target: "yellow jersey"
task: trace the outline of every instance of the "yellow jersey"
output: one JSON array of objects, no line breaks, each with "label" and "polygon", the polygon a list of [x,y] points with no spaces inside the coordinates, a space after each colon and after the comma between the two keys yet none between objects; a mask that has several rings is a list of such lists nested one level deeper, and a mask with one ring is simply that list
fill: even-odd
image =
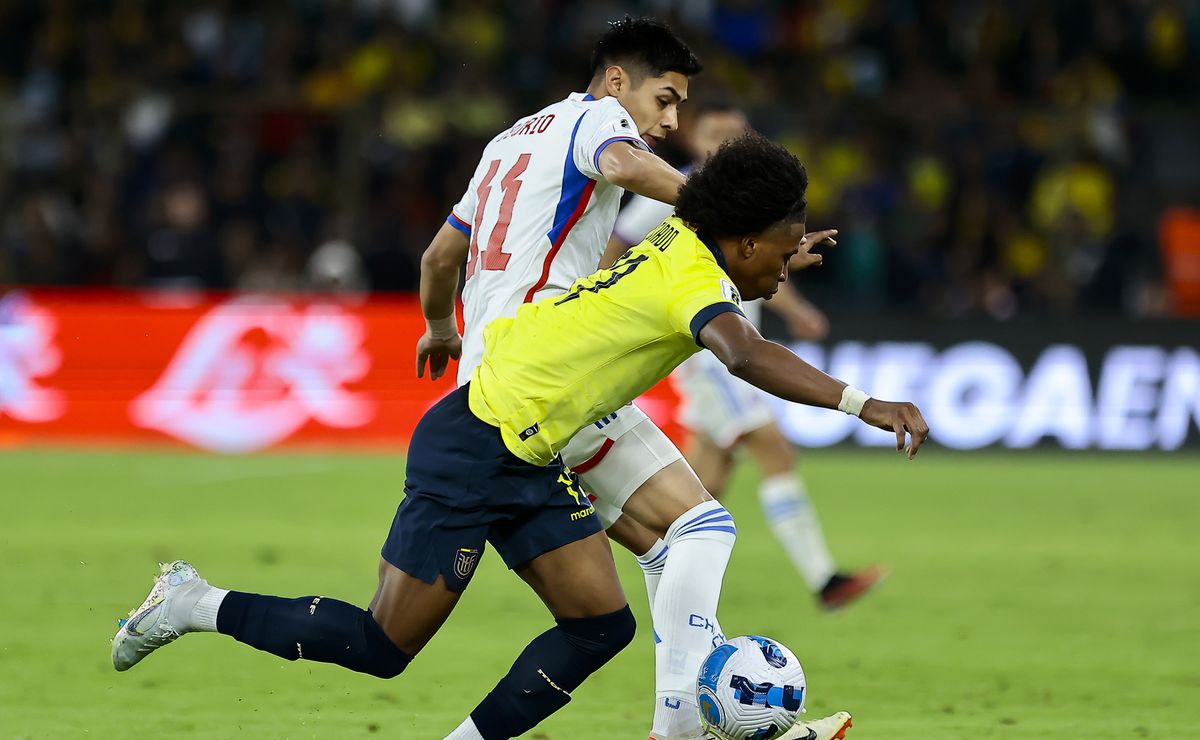
[{"label": "yellow jersey", "polygon": [[500,429],[505,446],[521,459],[541,467],[550,463],[578,430],[625,405],[668,375],[678,364],[702,348],[697,334],[712,318],[726,311],[740,312],[740,296],[725,271],[722,253],[709,247],[681,220],[672,216],[608,268],[576,281],[564,295],[545,298],[520,307],[513,318],[498,318],[485,328],[483,360],[472,375],[469,391],[470,409],[478,418]]}]

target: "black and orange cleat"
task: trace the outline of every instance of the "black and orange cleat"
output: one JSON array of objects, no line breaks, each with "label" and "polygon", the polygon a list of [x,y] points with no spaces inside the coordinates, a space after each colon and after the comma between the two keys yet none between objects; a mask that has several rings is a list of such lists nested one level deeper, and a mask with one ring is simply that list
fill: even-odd
[{"label": "black and orange cleat", "polygon": [[847,574],[839,573],[834,574],[818,594],[819,603],[826,611],[836,611],[854,602],[880,583],[888,574],[887,569],[879,565],[873,565],[856,572]]}]

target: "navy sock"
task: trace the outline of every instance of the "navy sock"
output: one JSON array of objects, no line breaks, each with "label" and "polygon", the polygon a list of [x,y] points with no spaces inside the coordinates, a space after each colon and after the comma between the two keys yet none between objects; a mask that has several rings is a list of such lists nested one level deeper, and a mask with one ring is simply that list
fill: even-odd
[{"label": "navy sock", "polygon": [[557,620],[556,626],[533,640],[520,655],[508,673],[471,713],[471,717],[484,740],[505,740],[522,735],[569,702],[571,693],[589,676],[606,663],[632,641],[636,627],[632,613],[627,605],[619,611],[599,617]]},{"label": "navy sock", "polygon": [[289,660],[303,659],[331,663],[382,678],[392,678],[404,670],[412,658],[393,644],[368,611],[334,599],[309,596],[293,599],[230,591],[222,601],[217,617],[217,630],[251,646]]}]

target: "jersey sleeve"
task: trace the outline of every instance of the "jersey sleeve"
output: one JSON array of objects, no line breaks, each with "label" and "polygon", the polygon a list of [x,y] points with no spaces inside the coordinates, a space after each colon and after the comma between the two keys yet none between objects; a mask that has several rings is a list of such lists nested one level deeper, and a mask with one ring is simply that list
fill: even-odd
[{"label": "jersey sleeve", "polygon": [[673,213],[673,207],[668,204],[636,194],[620,212],[613,231],[614,236],[628,247],[641,241],[652,230]]},{"label": "jersey sleeve", "polygon": [[478,184],[479,173],[477,168],[460,200],[452,207],[445,221],[450,225],[468,237],[471,236],[475,211],[477,202]]},{"label": "jersey sleeve", "polygon": [[683,270],[671,288],[672,299],[668,309],[669,319],[675,332],[688,335],[700,346],[704,346],[699,337],[700,332],[707,323],[720,314],[727,312],[735,312],[744,317],[739,293],[729,280],[717,268],[700,265]]},{"label": "jersey sleeve", "polygon": [[599,156],[609,146],[618,142],[626,142],[647,151],[650,149],[641,138],[632,117],[614,98],[606,97],[594,103],[581,119],[573,140],[573,156],[575,165],[581,173],[593,180],[602,180],[603,176],[599,169]]}]

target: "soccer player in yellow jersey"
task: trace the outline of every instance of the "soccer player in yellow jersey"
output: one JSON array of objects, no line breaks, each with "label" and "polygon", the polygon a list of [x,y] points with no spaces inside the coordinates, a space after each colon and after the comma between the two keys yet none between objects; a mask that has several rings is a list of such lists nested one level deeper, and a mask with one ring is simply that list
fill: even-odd
[{"label": "soccer player in yellow jersey", "polygon": [[[765,340],[741,314],[740,300],[770,296],[787,277],[789,263],[820,264],[804,231],[806,172],[792,154],[754,133],[728,143],[687,180],[679,194],[676,214],[609,268],[577,281],[567,293],[522,306],[513,319],[498,319],[487,327],[483,360],[470,380],[437,404],[420,420],[409,447],[404,498],[382,550],[378,589],[368,611],[324,597],[283,598],[212,588],[181,560],[168,565],[150,597],[122,629],[120,645],[114,644],[114,663],[122,670],[187,631],[217,631],[280,657],[328,662],[381,677],[396,677],[443,625],[469,582],[488,542],[544,602],[557,623],[527,646],[504,677],[448,738],[452,740],[489,740],[521,736],[568,702],[581,683],[631,641],[635,627],[598,516],[557,454],[578,430],[631,401],[692,354],[707,347],[739,377],[789,401],[842,410],[896,434],[897,448],[914,457],[929,431],[916,406],[877,400],[809,366],[782,346]],[[783,738],[840,739],[849,725],[848,713],[798,725]],[[733,518],[718,506],[682,525],[694,531],[733,536]]]}]

